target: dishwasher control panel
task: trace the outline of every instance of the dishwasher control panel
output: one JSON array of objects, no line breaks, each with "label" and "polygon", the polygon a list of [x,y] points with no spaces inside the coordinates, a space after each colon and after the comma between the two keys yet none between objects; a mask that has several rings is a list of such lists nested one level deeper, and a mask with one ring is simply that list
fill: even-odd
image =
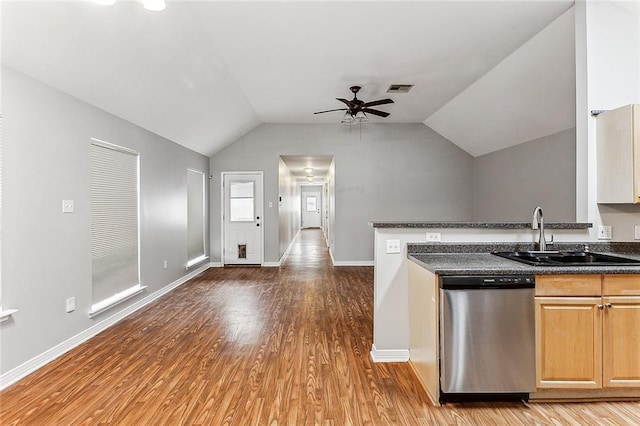
[{"label": "dishwasher control panel", "polygon": [[440,276],[440,287],[444,289],[471,289],[475,288],[479,289],[492,288],[535,288],[535,277],[532,275],[493,275],[489,276],[481,275],[470,275],[466,276]]}]

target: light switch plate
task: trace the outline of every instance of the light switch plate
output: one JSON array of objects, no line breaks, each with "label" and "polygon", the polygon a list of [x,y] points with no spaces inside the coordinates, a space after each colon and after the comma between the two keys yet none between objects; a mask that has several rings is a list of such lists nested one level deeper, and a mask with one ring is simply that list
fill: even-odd
[{"label": "light switch plate", "polygon": [[66,312],[69,313],[74,311],[75,309],[75,297],[71,297],[66,300]]},{"label": "light switch plate", "polygon": [[636,224],[635,226],[634,224],[634,239],[639,240],[640,240],[640,225]]},{"label": "light switch plate", "polygon": [[72,200],[63,200],[62,203],[62,212],[65,213],[73,213],[74,211],[74,201]]},{"label": "light switch plate", "polygon": [[400,244],[400,240],[394,239],[396,240],[386,240],[386,253],[389,254],[397,254],[401,253]]}]

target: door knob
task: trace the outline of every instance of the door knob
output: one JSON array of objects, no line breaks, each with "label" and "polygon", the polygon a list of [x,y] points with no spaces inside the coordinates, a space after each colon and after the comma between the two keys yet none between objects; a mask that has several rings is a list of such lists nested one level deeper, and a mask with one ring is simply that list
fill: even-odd
[{"label": "door knob", "polygon": [[258,223],[255,225],[258,227],[261,225]]},{"label": "door knob", "polygon": [[257,215],[256,220],[259,220],[261,218],[258,216]]}]

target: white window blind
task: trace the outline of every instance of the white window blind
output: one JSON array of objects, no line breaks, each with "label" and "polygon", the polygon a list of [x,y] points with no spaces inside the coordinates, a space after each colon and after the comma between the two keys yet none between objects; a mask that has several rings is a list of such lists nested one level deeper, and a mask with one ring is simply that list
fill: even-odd
[{"label": "white window blind", "polygon": [[188,197],[187,204],[187,255],[189,261],[205,257],[204,240],[204,228],[205,196],[204,173],[193,170],[187,170],[187,187]]},{"label": "white window blind", "polygon": [[[2,113],[0,110],[0,241],[3,241],[1,236],[2,232],[2,176],[3,172],[2,161],[2,146],[3,142],[2,135]],[[2,311],[1,284],[1,259],[0,262],[0,311]],[[0,260],[1,258],[1,250],[0,252]],[[1,243],[0,246],[1,249]]]},{"label": "white window blind", "polygon": [[92,264],[92,299],[94,305],[140,284],[139,277],[138,188],[139,170],[138,153],[122,147],[101,142],[92,142],[91,149],[91,242]]}]

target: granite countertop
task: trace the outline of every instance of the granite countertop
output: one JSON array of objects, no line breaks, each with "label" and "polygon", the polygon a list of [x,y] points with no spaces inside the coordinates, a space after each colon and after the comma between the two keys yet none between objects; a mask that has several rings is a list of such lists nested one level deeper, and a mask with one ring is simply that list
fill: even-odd
[{"label": "granite countertop", "polygon": [[[531,222],[443,222],[421,221],[389,222],[373,221],[368,223],[374,228],[396,228],[417,229],[426,228],[457,229],[531,229]],[[587,229],[593,227],[592,223],[559,222],[555,223],[545,223],[545,229]]]},{"label": "granite countertop", "polygon": [[[531,274],[640,274],[640,266],[623,266],[619,265],[603,266],[534,266],[492,255],[490,251],[531,250],[527,245],[509,246],[516,243],[501,243],[489,244],[478,244],[414,244],[408,245],[409,254],[407,256],[409,260],[439,275]],[[554,248],[558,250],[577,250],[589,244],[592,252],[616,254],[633,259],[640,260],[639,243],[586,243],[565,243]]]}]

